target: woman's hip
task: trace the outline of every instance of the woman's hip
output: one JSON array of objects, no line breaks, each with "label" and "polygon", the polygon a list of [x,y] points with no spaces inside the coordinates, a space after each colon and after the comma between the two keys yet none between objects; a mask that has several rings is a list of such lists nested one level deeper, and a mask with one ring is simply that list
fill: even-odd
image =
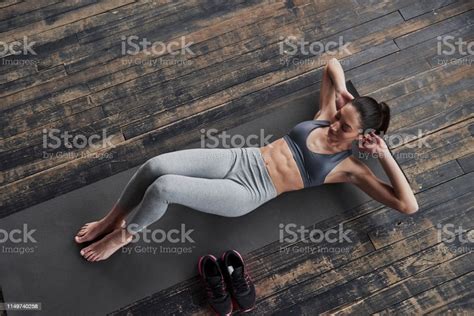
[{"label": "woman's hip", "polygon": [[269,174],[259,148],[257,147],[246,147],[242,148],[232,148],[231,150],[234,156],[234,163],[226,178],[236,181],[245,187],[256,201],[261,202],[265,202],[277,196],[277,192]]}]

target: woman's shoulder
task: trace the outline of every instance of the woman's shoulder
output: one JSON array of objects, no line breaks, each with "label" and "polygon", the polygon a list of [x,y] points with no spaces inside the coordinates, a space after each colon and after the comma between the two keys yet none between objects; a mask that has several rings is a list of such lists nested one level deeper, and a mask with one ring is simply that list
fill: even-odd
[{"label": "woman's shoulder", "polygon": [[341,171],[343,171],[349,178],[353,178],[354,176],[367,174],[365,173],[369,170],[370,170],[366,164],[361,161],[356,157],[352,155],[344,159],[344,160],[341,164]]},{"label": "woman's shoulder", "polygon": [[330,121],[331,118],[334,117],[337,111],[335,107],[325,107],[317,112],[313,119],[315,120],[319,120]]},{"label": "woman's shoulder", "polygon": [[313,120],[308,120],[302,121],[299,123],[298,124],[312,125],[312,126],[316,125],[319,126],[323,126],[323,127],[331,125],[329,120],[321,119],[311,119]]}]

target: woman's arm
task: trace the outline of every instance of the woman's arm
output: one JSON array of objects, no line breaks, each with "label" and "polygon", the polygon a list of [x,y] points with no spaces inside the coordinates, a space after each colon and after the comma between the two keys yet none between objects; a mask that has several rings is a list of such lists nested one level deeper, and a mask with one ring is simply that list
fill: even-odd
[{"label": "woman's arm", "polygon": [[329,119],[335,115],[336,111],[349,101],[353,99],[353,97],[347,90],[345,83],[345,78],[343,69],[339,62],[336,58],[331,58],[323,70],[322,82],[320,92],[320,109],[313,119]]},{"label": "woman's arm", "polygon": [[327,67],[328,70],[328,74],[334,87],[336,93],[340,93],[347,90],[345,82],[345,78],[344,71],[339,61],[335,58],[331,58],[328,62]]},{"label": "woman's arm", "polygon": [[364,144],[362,150],[367,152],[376,153],[381,164],[390,181],[391,185],[387,184],[376,177],[373,173],[366,165],[359,161],[357,171],[350,174],[350,182],[356,185],[373,198],[386,205],[407,214],[415,213],[418,209],[417,201],[408,182],[390,152],[383,140],[375,134],[371,134],[368,138],[372,139],[373,143],[371,144],[372,148],[367,149],[368,144]]},{"label": "woman's arm", "polygon": [[379,158],[379,159],[385,172],[389,178],[393,188],[394,193],[402,204],[402,209],[404,212],[409,214],[417,212],[419,208],[416,198],[409,184],[399,166],[396,162],[391,153],[387,151],[388,153]]}]

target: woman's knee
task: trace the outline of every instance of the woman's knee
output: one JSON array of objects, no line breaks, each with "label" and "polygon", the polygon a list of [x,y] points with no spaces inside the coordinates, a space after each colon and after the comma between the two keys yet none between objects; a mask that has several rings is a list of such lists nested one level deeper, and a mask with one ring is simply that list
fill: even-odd
[{"label": "woman's knee", "polygon": [[161,175],[150,185],[147,191],[161,199],[166,201],[168,204],[173,192],[173,188],[176,184],[173,175]]},{"label": "woman's knee", "polygon": [[152,176],[155,178],[160,177],[160,176],[165,174],[166,172],[166,160],[162,153],[160,155],[153,157],[149,159],[144,163],[143,163],[139,169],[140,173],[146,176]]}]

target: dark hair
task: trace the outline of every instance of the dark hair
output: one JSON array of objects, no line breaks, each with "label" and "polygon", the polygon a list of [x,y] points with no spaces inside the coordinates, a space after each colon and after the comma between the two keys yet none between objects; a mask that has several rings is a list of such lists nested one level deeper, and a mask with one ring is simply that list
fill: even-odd
[{"label": "dark hair", "polygon": [[376,100],[371,97],[367,96],[362,96],[360,97],[356,97],[352,100],[352,104],[356,109],[360,115],[360,119],[363,131],[370,129],[374,129],[377,134],[383,133],[384,134],[386,133],[389,126],[390,118],[390,110],[387,104],[383,102],[378,103]]}]

